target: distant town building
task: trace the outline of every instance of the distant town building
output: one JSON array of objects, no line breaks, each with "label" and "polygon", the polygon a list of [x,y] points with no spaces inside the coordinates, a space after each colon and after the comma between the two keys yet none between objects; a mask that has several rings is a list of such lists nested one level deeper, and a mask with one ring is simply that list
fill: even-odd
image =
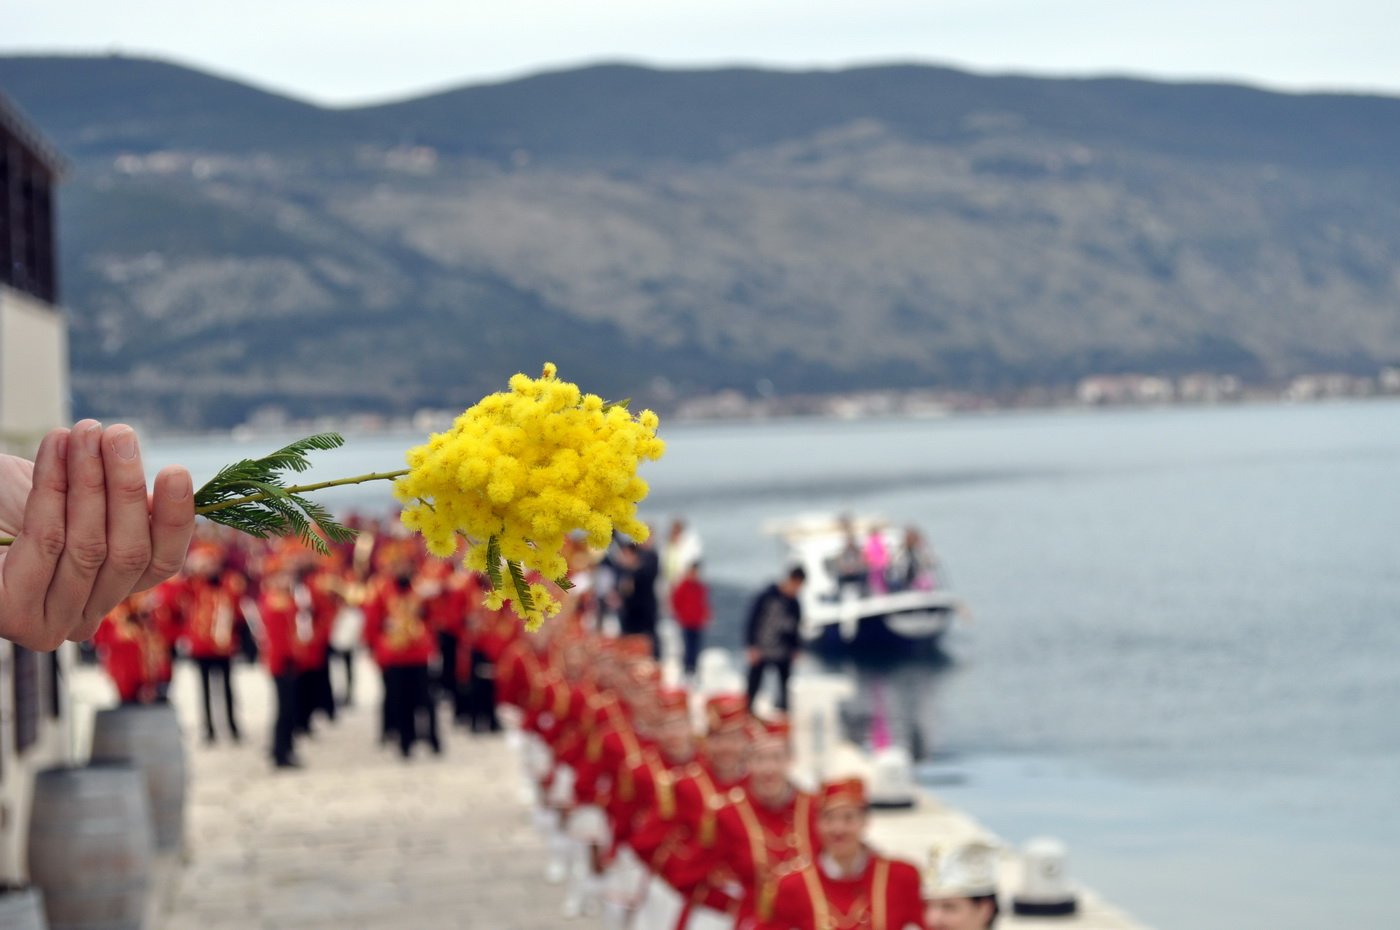
[{"label": "distant town building", "polygon": [[68,419],[67,327],[59,304],[54,189],[62,172],[62,161],[6,98],[0,95],[0,451],[32,451],[43,433]]},{"label": "distant town building", "polygon": [[[60,157],[0,93],[0,450],[32,455],[42,434],[69,419],[66,321],[59,305],[54,189],[63,169]],[[64,671],[73,656],[72,643],[51,654],[39,654],[0,640],[0,886],[13,887],[27,882],[24,854],[34,773],[72,760],[71,712]]]},{"label": "distant town building", "polygon": [[1084,378],[1078,384],[1076,395],[1079,403],[1087,405],[1140,404],[1166,403],[1174,400],[1174,387],[1171,381],[1160,377],[1135,374],[1103,375]]},{"label": "distant town building", "polygon": [[1400,394],[1400,367],[1386,367],[1380,373],[1379,378],[1380,388],[1384,393],[1391,394]]}]

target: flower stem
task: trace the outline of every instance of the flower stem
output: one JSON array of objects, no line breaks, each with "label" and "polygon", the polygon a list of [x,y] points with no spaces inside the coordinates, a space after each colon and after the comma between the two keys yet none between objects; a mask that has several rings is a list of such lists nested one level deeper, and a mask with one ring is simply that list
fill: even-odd
[{"label": "flower stem", "polygon": [[[301,494],[333,487],[353,485],[380,480],[393,480],[409,474],[408,468],[391,472],[368,473],[363,475],[304,485],[288,487],[284,489],[288,494]],[[270,495],[258,493],[196,508],[196,514],[203,515],[243,504],[266,500]]]},{"label": "flower stem", "polygon": [[[396,471],[369,473],[352,477],[284,488],[288,494],[301,494],[333,487],[354,485],[379,480],[393,480],[408,474],[408,468]],[[256,502],[268,499],[269,495],[260,493],[227,500],[197,508],[195,514],[204,515],[243,504]],[[14,537],[0,537],[0,547],[11,545],[15,541]]]}]

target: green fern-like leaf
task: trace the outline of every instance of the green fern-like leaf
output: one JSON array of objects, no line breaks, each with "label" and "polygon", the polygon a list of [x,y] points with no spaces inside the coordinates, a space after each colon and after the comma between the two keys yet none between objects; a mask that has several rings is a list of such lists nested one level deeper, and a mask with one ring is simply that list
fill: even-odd
[{"label": "green fern-like leaf", "polygon": [[528,583],[525,577],[523,568],[519,562],[511,560],[506,563],[518,600],[519,614],[523,615],[535,609],[533,597],[530,592]]},{"label": "green fern-like leaf", "polygon": [[300,495],[287,492],[286,473],[302,473],[310,467],[307,453],[337,449],[345,443],[343,437],[334,433],[322,433],[303,438],[258,459],[243,459],[224,467],[195,494],[195,507],[209,520],[257,537],[294,536],[324,555],[329,551],[326,541],[343,542],[354,538],[355,533],[337,522],[325,508]]},{"label": "green fern-like leaf", "polygon": [[500,591],[504,586],[504,582],[501,567],[501,559],[498,538],[493,535],[487,540],[486,573],[493,590]]}]

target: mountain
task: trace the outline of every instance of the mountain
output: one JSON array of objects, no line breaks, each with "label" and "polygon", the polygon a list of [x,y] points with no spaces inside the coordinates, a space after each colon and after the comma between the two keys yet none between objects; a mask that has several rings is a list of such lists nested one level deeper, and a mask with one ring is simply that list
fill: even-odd
[{"label": "mountain", "polygon": [[84,413],[133,415],[178,426],[230,425],[269,405],[300,415],[452,408],[545,358],[605,393],[663,404],[692,393],[771,382],[779,393],[926,385],[992,391],[1068,383],[1090,373],[1220,371],[1260,382],[1318,369],[1369,373],[1400,358],[1400,100],[1380,96],[1279,94],[1241,86],[974,75],[944,68],[901,66],[797,73],[754,70],[664,71],[609,64],[354,109],[326,109],[165,62],[125,58],[0,57],[0,84],[73,161],[61,215],[76,398]]}]

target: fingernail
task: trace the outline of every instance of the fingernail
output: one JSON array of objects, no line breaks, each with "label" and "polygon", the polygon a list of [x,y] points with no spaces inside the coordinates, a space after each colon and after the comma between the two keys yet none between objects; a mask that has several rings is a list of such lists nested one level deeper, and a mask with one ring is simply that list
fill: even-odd
[{"label": "fingernail", "polygon": [[124,460],[131,460],[136,456],[137,448],[134,431],[128,428],[118,432],[112,438],[112,446],[118,457]]},{"label": "fingernail", "polygon": [[92,455],[96,456],[100,456],[100,441],[102,433],[102,425],[99,423],[95,423],[85,429],[83,435],[83,442],[85,451]]},{"label": "fingernail", "polygon": [[192,493],[192,485],[190,475],[186,472],[180,472],[171,476],[166,485],[166,496],[177,501],[187,499]]},{"label": "fingernail", "polygon": [[70,436],[69,431],[65,431],[56,436],[54,442],[54,452],[59,463],[65,464],[67,460]]}]

